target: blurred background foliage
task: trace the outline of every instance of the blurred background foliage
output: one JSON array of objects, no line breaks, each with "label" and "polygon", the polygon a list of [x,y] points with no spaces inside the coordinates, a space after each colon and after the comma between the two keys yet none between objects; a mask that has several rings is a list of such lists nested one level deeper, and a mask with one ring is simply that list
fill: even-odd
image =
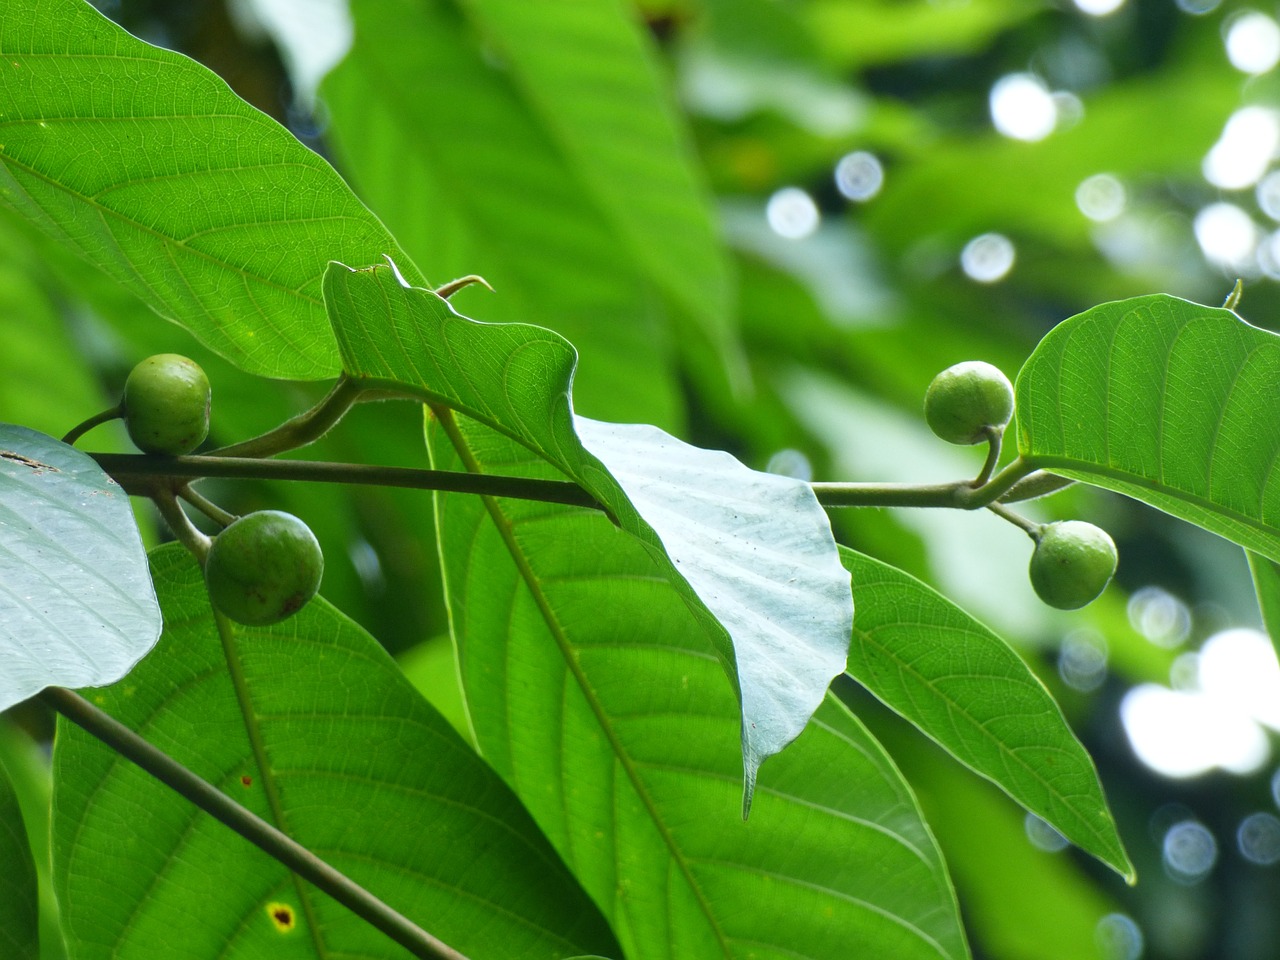
[{"label": "blurred background foliage", "polygon": [[[564,333],[581,351],[575,406],[590,417],[657,423],[696,443],[730,450],[752,466],[814,479],[940,481],[977,472],[982,451],[946,447],[930,435],[919,413],[924,389],[936,371],[963,359],[988,359],[1011,375],[1054,323],[1102,301],[1161,291],[1216,305],[1243,279],[1242,317],[1271,327],[1280,307],[1280,77],[1277,8],[1204,0],[602,0],[590,4],[481,0],[101,0],[98,8],[141,37],[195,57],[336,165],[433,282],[477,272],[495,287],[458,293],[454,306],[477,319],[537,322]],[[1108,528],[1122,549],[1117,583],[1086,612],[1060,614],[1036,602],[1025,577],[1030,542],[992,515],[846,509],[832,515],[839,538],[933,583],[1016,645],[1053,691],[1098,763],[1141,881],[1130,890],[882,710],[850,683],[844,692],[883,737],[916,787],[951,864],[977,958],[1270,959],[1280,938],[1280,771],[1272,754],[1280,717],[1280,671],[1262,634],[1244,557],[1229,544],[1114,496],[1076,488],[1031,508],[1038,518],[1086,517]],[[214,382],[214,445],[256,434],[308,405],[324,386],[250,379],[6,213],[0,220],[1,417],[58,435],[113,400],[136,359],[167,350],[197,356]],[[426,693],[465,729],[440,595],[429,497],[404,491],[228,483],[205,488],[236,513],[270,505],[304,515],[327,548],[326,595],[382,639]],[[408,404],[364,406],[305,457],[425,466],[420,414]],[[4,735],[0,756],[38,796],[40,768]],[[126,450],[122,431],[103,427],[84,446]],[[30,709],[9,719],[48,734],[47,719]]]}]

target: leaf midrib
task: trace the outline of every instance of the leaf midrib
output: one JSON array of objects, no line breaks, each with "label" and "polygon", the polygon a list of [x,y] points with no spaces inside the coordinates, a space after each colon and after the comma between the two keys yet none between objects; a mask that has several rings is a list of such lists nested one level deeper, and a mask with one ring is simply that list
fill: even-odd
[{"label": "leaf midrib", "polygon": [[[686,860],[667,827],[631,758],[621,744],[604,708],[573,654],[571,644],[516,539],[512,523],[501,510],[495,498],[483,495],[482,501],[560,651],[563,660],[587,702],[617,761],[623,768],[632,787],[641,800],[651,820],[696,899],[720,946],[724,957],[733,957],[728,943],[704,893],[692,874]],[[437,413],[438,419],[469,472],[483,473],[450,413],[443,415]]]}]

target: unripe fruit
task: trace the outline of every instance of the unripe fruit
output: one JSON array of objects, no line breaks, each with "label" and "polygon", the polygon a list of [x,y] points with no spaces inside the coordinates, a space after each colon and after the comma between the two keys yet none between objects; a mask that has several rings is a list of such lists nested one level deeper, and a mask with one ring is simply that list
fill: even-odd
[{"label": "unripe fruit", "polygon": [[136,365],[127,378],[121,408],[130,437],[138,448],[148,453],[171,455],[187,454],[196,449],[206,438],[209,428],[211,390],[208,379],[200,366],[188,358],[174,353],[150,356]]},{"label": "unripe fruit", "polygon": [[982,361],[966,361],[948,368],[937,375],[927,389],[924,406],[926,420],[935,434],[942,439],[955,444],[975,444],[984,439],[986,428],[1000,428],[1008,423],[1014,408],[1014,393],[1010,381],[997,367]]},{"label": "unripe fruit", "polygon": [[215,537],[206,560],[205,577],[210,599],[214,607],[233,620],[245,625],[260,626],[278,622],[294,614],[316,594],[323,574],[323,556],[319,543],[305,523],[291,514],[269,510],[248,514],[234,521]]},{"label": "unripe fruit", "polygon": [[1064,521],[1047,525],[1043,528],[1030,562],[1029,571],[1031,582],[1037,594],[1046,604],[1061,609],[1075,609],[1085,606],[1100,595],[1115,572],[1117,565],[1117,551],[1111,537],[1099,527],[1083,521]]}]

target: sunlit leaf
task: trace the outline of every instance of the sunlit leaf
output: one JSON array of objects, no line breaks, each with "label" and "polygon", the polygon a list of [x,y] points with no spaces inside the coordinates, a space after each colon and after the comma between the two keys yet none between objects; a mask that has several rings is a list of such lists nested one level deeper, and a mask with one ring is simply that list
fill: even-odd
[{"label": "sunlit leaf", "polygon": [[[967,957],[945,870],[905,782],[856,718],[830,696],[795,743],[762,766],[750,821],[739,819],[738,708],[706,636],[655,557],[595,510],[446,494],[437,498],[447,588],[468,706],[484,757],[509,781],[614,926],[629,958],[834,957],[851,950],[896,960]],[[522,447],[476,423],[463,422],[469,456],[486,472],[555,476],[555,471]],[[453,443],[437,425],[429,432],[439,467],[460,468]]]},{"label": "sunlit leaf", "polygon": [[160,613],[151,586],[144,552],[126,494],[84,453],[25,427],[0,423],[0,605],[0,711],[32,696],[47,686],[97,686],[118,681],[151,649],[160,633]]},{"label": "sunlit leaf", "polygon": [[[600,424],[573,417],[569,393],[576,357],[571,345],[549,330],[521,324],[489,325],[462,318],[433,293],[403,285],[389,267],[352,270],[336,264],[326,277],[326,293],[347,370],[353,375],[416,393],[502,431],[579,483],[611,511],[621,526],[640,541],[704,626],[742,693],[742,747],[747,805],[758,764],[796,738],[843,664],[853,614],[846,572],[840,567],[826,517],[806,483],[749,471],[726,454],[702,452],[648,427]],[[733,561],[725,570],[718,549]]]},{"label": "sunlit leaf", "polygon": [[1052,696],[1006,642],[924,583],[873,558],[842,548],[841,557],[853,575],[858,605],[849,660],[849,674],[973,770],[997,784],[1022,805],[1046,820],[1071,840],[1127,877],[1134,872],[1119,838],[1092,761],[1067,724]]},{"label": "sunlit leaf", "polygon": [[[100,706],[450,945],[472,957],[564,957],[591,950],[618,955],[609,930],[511,793],[411,687],[376,641],[320,599],[281,625],[236,631],[233,644],[221,644],[199,568],[184,550],[172,545],[151,556],[167,623],[163,641],[127,682],[92,695]],[[234,958],[405,957],[404,949],[78,729],[61,723],[55,749],[54,865],[61,900],[75,907],[64,920],[76,958]]]},{"label": "sunlit leaf", "polygon": [[0,199],[121,282],[163,316],[187,326],[198,338],[245,368],[264,375],[319,379],[337,373],[337,357],[322,305],[321,279],[329,258],[364,263],[392,254],[410,276],[421,279],[386,231],[324,160],[275,122],[237,98],[217,75],[183,56],[137,41],[81,0],[48,0],[39,4],[9,3],[0,9]]},{"label": "sunlit leaf", "polygon": [[1035,350],[1016,380],[1018,450],[1029,465],[1122,493],[1230,539],[1273,560],[1280,560],[1280,472],[1274,469],[1280,450],[1280,336],[1254,327],[1227,310],[1202,306],[1162,294],[1101,305],[1057,325]]}]

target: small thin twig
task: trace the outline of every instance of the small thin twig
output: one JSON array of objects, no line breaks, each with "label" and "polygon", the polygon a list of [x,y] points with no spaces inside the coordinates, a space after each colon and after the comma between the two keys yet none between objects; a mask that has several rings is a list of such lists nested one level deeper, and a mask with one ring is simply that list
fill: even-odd
[{"label": "small thin twig", "polygon": [[198,775],[74,692],[63,688],[49,687],[38,696],[42,702],[132,762],[328,895],[422,960],[468,960],[465,956],[442,942],[275,827],[248,811]]},{"label": "small thin twig", "polygon": [[185,483],[177,492],[178,497],[185,500],[220,526],[225,527],[236,520],[237,516],[224,509],[194,489],[190,483]]},{"label": "small thin twig", "polygon": [[101,424],[123,417],[123,406],[118,404],[112,408],[103,411],[83,421],[65,434],[62,439],[63,444],[73,445],[77,440],[91,429]]},{"label": "small thin twig", "polygon": [[195,527],[177,500],[173,490],[163,488],[154,491],[151,496],[163,518],[178,541],[188,548],[203,568],[212,544],[211,539]]},{"label": "small thin twig", "polygon": [[317,440],[330,430],[360,398],[364,388],[360,382],[343,374],[324,398],[310,409],[260,436],[211,451],[209,457],[266,457],[307,445]]},{"label": "small thin twig", "polygon": [[1039,541],[1044,525],[1034,521],[999,503],[991,503],[985,508],[1023,530],[1035,541]]},{"label": "small thin twig", "polygon": [[994,472],[1000,458],[1004,426],[992,426],[988,425],[982,429],[988,443],[988,450],[986,459],[980,472],[971,485],[975,488],[980,487],[989,481]]}]

